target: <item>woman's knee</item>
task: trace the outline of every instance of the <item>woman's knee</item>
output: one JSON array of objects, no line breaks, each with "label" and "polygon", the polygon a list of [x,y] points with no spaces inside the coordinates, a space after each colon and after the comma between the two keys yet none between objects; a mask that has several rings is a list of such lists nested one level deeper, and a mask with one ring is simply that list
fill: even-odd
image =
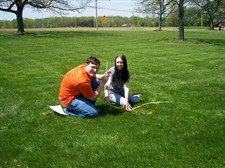
[{"label": "woman's knee", "polygon": [[132,103],[137,103],[141,100],[136,96],[133,96],[129,101]]}]

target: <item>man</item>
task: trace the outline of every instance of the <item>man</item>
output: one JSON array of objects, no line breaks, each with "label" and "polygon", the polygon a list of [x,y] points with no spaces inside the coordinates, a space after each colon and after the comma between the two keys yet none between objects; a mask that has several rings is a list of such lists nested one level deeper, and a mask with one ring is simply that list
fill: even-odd
[{"label": "man", "polygon": [[98,115],[98,110],[95,105],[95,103],[98,97],[103,89],[105,84],[107,81],[110,74],[110,72],[101,75],[97,73],[99,69],[100,65],[100,61],[97,58],[93,57],[89,57],[86,61],[86,63],[78,66],[71,70],[67,72],[62,81],[60,88],[59,97],[59,101],[60,99],[61,103],[65,108],[65,113],[71,116],[77,116],[85,118],[90,118],[97,117]]}]

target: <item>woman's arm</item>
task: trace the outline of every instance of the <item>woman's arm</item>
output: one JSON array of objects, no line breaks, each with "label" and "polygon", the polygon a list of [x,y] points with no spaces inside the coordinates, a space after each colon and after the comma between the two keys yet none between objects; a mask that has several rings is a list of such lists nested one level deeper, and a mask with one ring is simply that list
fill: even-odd
[{"label": "woman's arm", "polygon": [[104,99],[106,102],[110,102],[109,97],[109,92],[111,84],[111,80],[109,79],[105,85],[104,96],[105,94]]},{"label": "woman's arm", "polygon": [[126,111],[127,109],[129,112],[132,108],[130,104],[129,103],[129,98],[128,100],[129,92],[129,83],[128,82],[124,84],[124,90],[125,98],[125,102],[124,107]]}]

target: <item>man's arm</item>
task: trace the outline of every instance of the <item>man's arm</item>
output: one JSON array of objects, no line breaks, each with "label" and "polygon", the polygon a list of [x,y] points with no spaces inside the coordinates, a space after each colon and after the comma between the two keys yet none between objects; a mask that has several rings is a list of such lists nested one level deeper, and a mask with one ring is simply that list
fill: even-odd
[{"label": "man's arm", "polygon": [[109,103],[110,102],[109,97],[109,92],[111,84],[111,80],[109,78],[107,82],[105,85],[104,98],[105,101]]},{"label": "man's arm", "polygon": [[104,78],[103,76],[98,87],[95,92],[95,96],[94,96],[90,98],[88,98],[92,101],[96,101],[104,87],[104,86],[108,79],[108,76],[104,76]]},{"label": "man's arm", "polygon": [[112,72],[109,70],[107,71],[103,74],[96,74],[96,78],[100,79],[100,80],[105,77],[111,76]]}]

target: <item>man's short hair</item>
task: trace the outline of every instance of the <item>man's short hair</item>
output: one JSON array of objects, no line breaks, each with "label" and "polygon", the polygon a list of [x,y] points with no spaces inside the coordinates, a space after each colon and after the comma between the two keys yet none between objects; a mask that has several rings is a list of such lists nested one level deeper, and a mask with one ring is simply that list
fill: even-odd
[{"label": "man's short hair", "polygon": [[86,63],[89,64],[91,63],[95,65],[99,65],[100,68],[100,62],[96,57],[92,56],[88,58],[87,57]]}]

